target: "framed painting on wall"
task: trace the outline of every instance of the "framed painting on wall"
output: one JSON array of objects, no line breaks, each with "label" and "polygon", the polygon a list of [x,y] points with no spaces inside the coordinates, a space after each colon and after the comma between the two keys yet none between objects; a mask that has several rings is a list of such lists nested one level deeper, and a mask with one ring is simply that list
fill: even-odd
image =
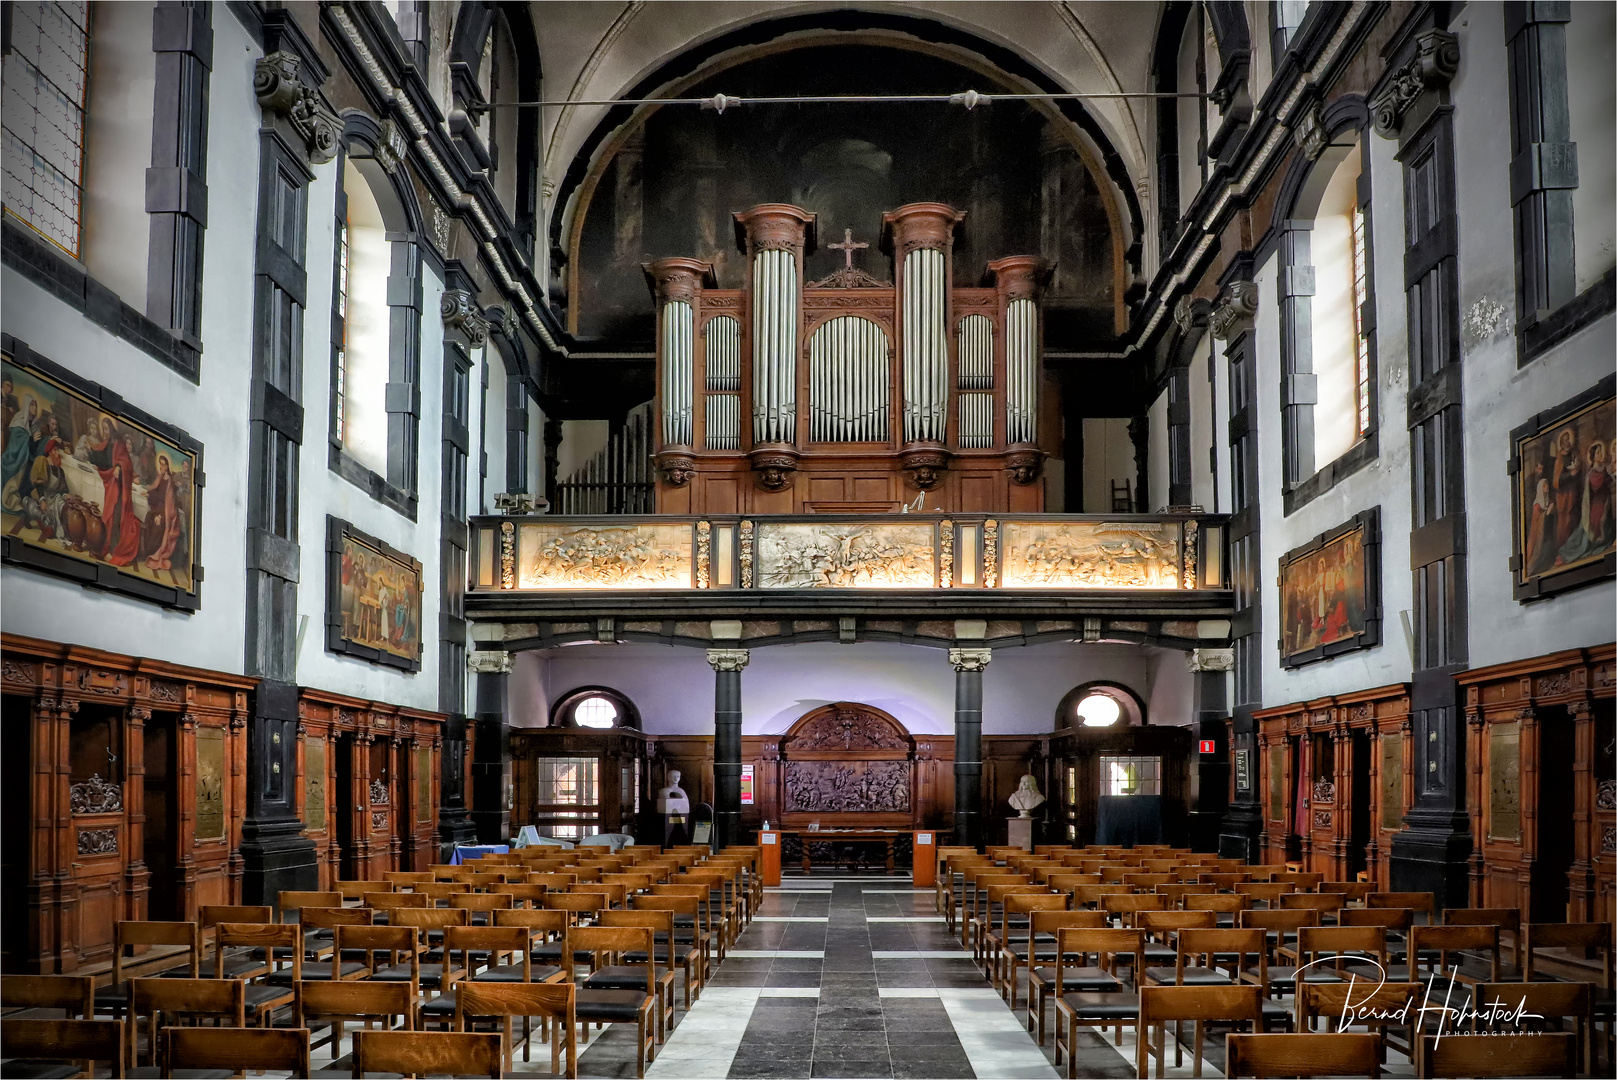
[{"label": "framed painting on wall", "polygon": [[189,612],[199,605],[198,523],[201,519],[202,447],[184,432],[129,405],[120,396],[49,361],[9,335],[4,335],[0,395],[0,528],[4,561]]},{"label": "framed painting on wall", "polygon": [[420,562],[338,518],[327,517],[328,594],[327,599],[327,647],[331,651],[414,672],[421,668],[422,575]]},{"label": "framed painting on wall", "polygon": [[1617,534],[1613,518],[1613,458],[1617,453],[1617,376],[1608,376],[1591,389],[1540,414],[1512,432],[1512,452],[1508,467],[1512,475],[1513,549],[1510,563],[1515,599],[1528,602],[1595,581],[1612,578],[1617,570]]},{"label": "framed painting on wall", "polygon": [[1381,645],[1381,602],[1379,508],[1372,508],[1285,554],[1280,560],[1281,634],[1279,645],[1282,665],[1289,668],[1327,659],[1342,653]]}]

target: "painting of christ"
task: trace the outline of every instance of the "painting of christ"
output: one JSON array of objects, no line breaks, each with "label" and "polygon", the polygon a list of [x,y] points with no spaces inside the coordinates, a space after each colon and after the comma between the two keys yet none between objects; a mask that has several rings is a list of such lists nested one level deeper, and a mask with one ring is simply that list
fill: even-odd
[{"label": "painting of christ", "polygon": [[337,618],[331,626],[327,641],[332,650],[411,670],[419,670],[421,651],[422,586],[420,562],[336,519],[328,519],[328,528],[341,540],[331,545],[333,563],[331,597]]},{"label": "painting of christ", "polygon": [[1373,510],[1282,557],[1280,571],[1282,661],[1290,666],[1332,656],[1344,651],[1379,644],[1379,573],[1374,556],[1379,545]]},{"label": "painting of christ", "polygon": [[7,355],[0,376],[0,532],[5,538],[7,559],[107,585],[109,579],[95,568],[108,566],[119,573],[113,586],[177,607],[195,608],[199,449],[186,436],[129,409],[103,407],[99,389],[44,364]]},{"label": "painting of christ", "polygon": [[1608,386],[1550,412],[1556,419],[1516,431],[1513,446],[1517,466],[1512,493],[1516,525],[1514,569],[1517,597],[1528,599],[1610,574],[1617,537],[1614,526],[1613,473],[1617,451],[1617,400]]}]

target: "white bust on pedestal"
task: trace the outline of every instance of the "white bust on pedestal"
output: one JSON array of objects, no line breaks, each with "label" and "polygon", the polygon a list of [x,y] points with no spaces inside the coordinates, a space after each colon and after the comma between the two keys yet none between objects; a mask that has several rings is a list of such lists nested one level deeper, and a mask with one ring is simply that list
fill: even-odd
[{"label": "white bust on pedestal", "polygon": [[1018,811],[1018,817],[1007,818],[1007,843],[1031,852],[1033,846],[1033,821],[1030,812],[1046,800],[1038,790],[1035,777],[1030,773],[1022,777],[1018,788],[1009,798],[1010,805]]},{"label": "white bust on pedestal", "polygon": [[668,785],[658,791],[656,806],[658,813],[668,816],[684,816],[690,814],[690,806],[688,796],[679,786],[681,775],[680,770],[671,770],[668,775]]}]

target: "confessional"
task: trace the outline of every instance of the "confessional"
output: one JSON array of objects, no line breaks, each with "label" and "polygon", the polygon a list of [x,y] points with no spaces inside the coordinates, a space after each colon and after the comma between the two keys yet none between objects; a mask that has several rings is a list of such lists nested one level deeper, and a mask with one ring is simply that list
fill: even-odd
[{"label": "confessional", "polygon": [[[625,726],[601,731],[575,726],[512,731],[510,739],[513,828],[533,824],[540,835],[573,840],[596,833],[627,833],[649,843],[661,843],[661,828],[657,823],[647,758],[647,737],[639,731]],[[698,802],[697,793],[686,785],[693,808]]]}]

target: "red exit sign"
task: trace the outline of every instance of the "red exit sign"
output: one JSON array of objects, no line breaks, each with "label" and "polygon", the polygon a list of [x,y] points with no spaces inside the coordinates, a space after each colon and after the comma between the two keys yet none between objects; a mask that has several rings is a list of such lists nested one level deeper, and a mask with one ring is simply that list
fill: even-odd
[{"label": "red exit sign", "polygon": [[1211,739],[1204,739],[1199,741],[1199,751],[1203,754],[1212,754],[1216,753],[1216,741]]}]

